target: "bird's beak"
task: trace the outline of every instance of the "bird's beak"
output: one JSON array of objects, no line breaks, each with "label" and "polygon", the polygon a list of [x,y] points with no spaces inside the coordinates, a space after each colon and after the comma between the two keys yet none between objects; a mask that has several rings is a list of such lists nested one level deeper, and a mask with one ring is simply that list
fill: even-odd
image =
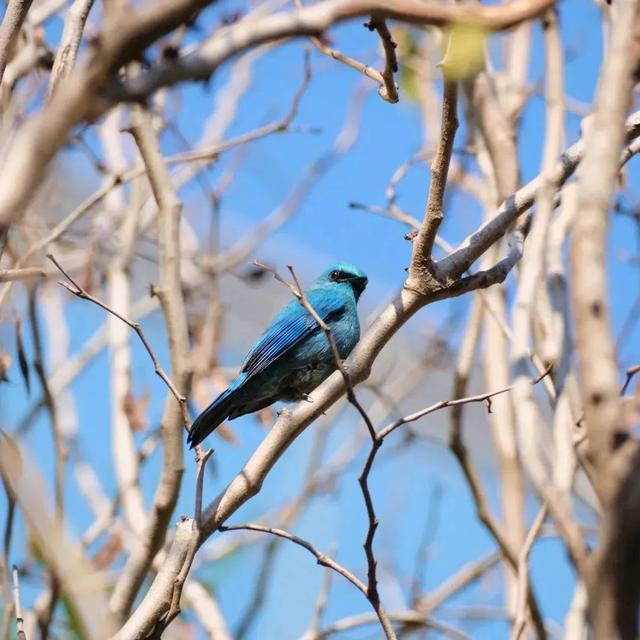
[{"label": "bird's beak", "polygon": [[360,277],[356,277],[350,278],[350,281],[354,287],[361,292],[364,290],[368,283],[368,279],[365,275]]}]

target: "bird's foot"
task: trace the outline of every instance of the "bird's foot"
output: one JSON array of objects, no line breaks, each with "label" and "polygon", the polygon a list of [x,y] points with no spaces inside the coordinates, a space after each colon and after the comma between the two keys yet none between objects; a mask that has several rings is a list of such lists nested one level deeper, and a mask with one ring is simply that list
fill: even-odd
[{"label": "bird's foot", "polygon": [[302,399],[307,402],[309,403],[313,403],[314,401],[312,397],[310,395],[305,393],[305,394],[302,395]]}]

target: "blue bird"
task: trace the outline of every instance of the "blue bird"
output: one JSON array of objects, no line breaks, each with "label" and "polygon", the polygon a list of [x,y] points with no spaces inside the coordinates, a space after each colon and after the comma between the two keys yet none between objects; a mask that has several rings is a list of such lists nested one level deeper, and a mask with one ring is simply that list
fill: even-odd
[{"label": "blue bird", "polygon": [[[335,359],[326,336],[299,300],[294,299],[281,310],[247,356],[238,376],[216,400],[195,419],[187,439],[192,449],[225,420],[260,410],[278,401],[298,401],[304,398],[336,369]],[[341,358],[346,358],[359,340],[360,329],[356,305],[368,282],[366,275],[352,264],[339,262],[326,270],[306,292],[307,300],[316,312],[330,327]]]}]

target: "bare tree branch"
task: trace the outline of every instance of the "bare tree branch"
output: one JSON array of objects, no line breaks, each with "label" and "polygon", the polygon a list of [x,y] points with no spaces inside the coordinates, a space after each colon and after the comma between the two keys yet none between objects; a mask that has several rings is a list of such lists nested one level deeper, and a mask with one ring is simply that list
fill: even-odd
[{"label": "bare tree branch", "polygon": [[7,7],[0,28],[0,82],[1,82],[8,61],[12,53],[12,49],[17,39],[22,25],[32,4],[32,0],[8,0]]},{"label": "bare tree branch", "polygon": [[[36,292],[33,288],[29,295],[29,318],[31,329],[32,342],[34,346],[34,358],[33,365],[42,389],[43,395],[51,426],[54,456],[54,486],[55,514],[58,521],[64,523],[65,469],[68,455],[61,429],[58,405],[51,392],[45,367],[45,361],[43,351],[43,342],[36,307]],[[59,581],[54,570],[50,569],[48,573],[48,587],[51,595],[46,607],[39,611],[38,623],[42,636],[47,638],[60,591]]]},{"label": "bare tree branch", "polygon": [[375,30],[378,34],[382,42],[385,56],[385,65],[381,75],[382,81],[382,85],[379,92],[382,98],[391,103],[395,103],[399,101],[397,86],[394,77],[394,73],[398,72],[398,64],[396,52],[397,45],[394,41],[385,20],[374,15],[365,25],[371,31]]},{"label": "bare tree branch", "polygon": [[[2,480],[3,489],[6,497],[7,509],[0,558],[0,591],[4,601],[2,627],[0,627],[0,637],[3,640],[8,640],[14,611],[13,606],[13,600],[9,582],[9,561],[15,516],[15,501],[7,484],[3,475]],[[0,439],[6,437],[0,430]]]},{"label": "bare tree branch", "polygon": [[571,253],[572,289],[581,390],[590,452],[595,468],[595,485],[603,507],[602,535],[593,574],[587,582],[596,638],[629,638],[637,634],[638,594],[640,587],[640,569],[638,565],[638,524],[628,511],[635,512],[633,497],[638,481],[635,443],[630,443],[614,455],[615,434],[624,431],[621,408],[615,348],[609,320],[606,251],[609,210],[619,168],[620,150],[625,140],[624,118],[630,106],[640,51],[639,43],[640,5],[636,0],[621,0],[613,17],[611,39],[600,74],[593,119],[585,134],[585,155],[578,172],[578,214],[574,220]]},{"label": "bare tree branch", "polygon": [[633,42],[636,36],[638,3],[630,0],[621,3],[612,37],[611,48],[604,64],[597,93],[595,114],[585,133],[586,149],[578,174],[579,187],[577,207],[580,213],[574,222],[571,252],[572,275],[574,280],[573,297],[582,391],[590,443],[596,464],[604,474],[612,446],[613,431],[620,420],[615,350],[607,315],[607,289],[605,259],[605,250],[608,216],[614,184],[619,168],[619,156],[625,134],[623,123],[631,98],[631,90],[634,83],[633,72],[636,61],[631,52],[638,53]]},{"label": "bare tree branch", "polygon": [[154,557],[164,543],[167,527],[177,500],[184,468],[182,431],[190,426],[185,396],[189,388],[192,370],[189,358],[189,338],[182,292],[180,248],[180,229],[181,204],[176,195],[148,113],[140,108],[136,111],[132,131],[145,165],[153,193],[159,209],[159,284],[153,291],[159,299],[166,323],[173,377],[177,386],[170,385],[171,392],[179,402],[167,401],[162,422],[162,433],[164,452],[162,471],[154,497],[151,512],[144,529],[145,533],[132,553],[117,582],[111,602],[112,608],[122,619],[126,617]]},{"label": "bare tree branch", "polygon": [[250,47],[277,39],[304,36],[317,36],[332,26],[353,18],[374,14],[378,17],[396,19],[401,21],[442,27],[453,22],[461,22],[497,30],[507,29],[534,17],[553,4],[552,0],[536,0],[526,3],[521,0],[516,0],[501,6],[463,5],[427,5],[415,0],[358,0],[345,4],[339,0],[326,0],[311,6],[307,6],[294,12],[277,14],[256,21],[249,17],[230,26],[212,38],[196,51],[187,54],[174,63],[164,63],[149,71],[129,79],[121,85],[110,90],[110,96],[118,100],[137,100],[157,89],[189,79],[206,79],[222,62]]},{"label": "bare tree branch", "polygon": [[295,535],[283,530],[255,524],[243,524],[241,525],[234,525],[222,526],[218,529],[223,532],[227,531],[246,530],[267,533],[289,540],[295,544],[304,548],[312,554],[316,559],[319,565],[324,566],[333,570],[345,578],[369,599],[367,584],[366,585],[347,569],[329,557],[318,550],[309,542]]},{"label": "bare tree branch", "polygon": [[49,96],[54,92],[60,80],[69,76],[75,63],[85,25],[94,0],[75,0],[66,13],[61,41],[54,61],[49,83]]},{"label": "bare tree branch", "polygon": [[17,640],[27,640],[27,637],[24,631],[24,621],[22,613],[20,594],[19,575],[18,568],[14,565],[12,569],[13,585],[13,603],[16,620],[16,630]]},{"label": "bare tree branch", "polygon": [[493,552],[479,560],[467,564],[429,593],[419,599],[415,606],[416,610],[425,613],[430,613],[435,611],[441,606],[450,598],[466,587],[472,582],[483,576],[484,574],[498,563],[501,555],[497,552]]},{"label": "bare tree branch", "polygon": [[640,364],[634,366],[627,369],[625,381],[620,391],[620,395],[624,395],[633,378],[636,374],[640,372]]},{"label": "bare tree branch", "polygon": [[61,266],[57,259],[52,255],[48,253],[48,257],[61,272],[69,282],[61,282],[59,283],[71,293],[76,296],[94,303],[119,319],[133,329],[138,335],[144,347],[152,361],[156,373],[163,381],[171,392],[177,402],[181,404],[185,402],[185,398],[177,390],[160,365],[160,363],[143,333],[140,325],[125,318],[113,310],[107,305],[90,294],[81,287]]},{"label": "bare tree branch", "polygon": [[[440,272],[449,276],[454,276],[463,273],[498,239],[505,233],[513,221],[533,205],[536,195],[542,184],[543,178],[539,175],[508,198],[498,209],[495,216],[466,238],[453,253],[438,262]],[[552,181],[560,186],[571,176],[583,158],[585,151],[585,142],[584,137],[563,153],[556,166]],[[635,112],[626,120],[625,137],[628,143],[640,136],[640,112]],[[627,154],[623,154],[619,159],[625,162]]]},{"label": "bare tree branch", "polygon": [[[403,611],[390,614],[391,621],[413,629],[418,628],[431,629],[453,640],[470,640],[469,636],[449,625],[436,620],[425,615],[414,611]],[[303,640],[323,640],[337,634],[364,626],[375,624],[377,620],[374,614],[359,614],[342,619],[325,628],[320,630],[314,634],[305,635]]]},{"label": "bare tree branch", "polygon": [[24,268],[20,269],[6,269],[0,270],[0,282],[8,282],[33,278],[39,278],[46,277],[46,272],[40,268]]},{"label": "bare tree branch", "polygon": [[369,526],[364,545],[368,568],[368,581],[366,594],[378,616],[386,636],[390,640],[395,640],[395,634],[381,603],[377,587],[376,561],[373,549],[373,541],[378,523],[368,485],[368,478],[377,450],[381,444],[376,437],[375,429],[368,415],[356,397],[349,375],[343,364],[339,351],[330,327],[326,324],[309,303],[292,265],[287,265],[295,285],[290,284],[275,271],[264,264],[254,261],[256,265],[272,273],[276,279],[286,285],[313,318],[325,334],[330,345],[336,366],[343,378],[347,391],[347,397],[363,418],[372,441],[372,447],[359,479],[359,483],[363,494],[369,522]]},{"label": "bare tree branch", "polygon": [[516,618],[511,636],[513,640],[520,640],[525,629],[526,625],[526,613],[527,591],[529,583],[529,554],[544,522],[547,512],[546,506],[544,504],[539,511],[528,533],[523,546],[518,557],[518,596],[516,614]]},{"label": "bare tree branch", "polygon": [[45,170],[52,158],[67,140],[72,128],[79,122],[98,116],[109,106],[99,95],[105,84],[123,64],[138,57],[151,43],[189,19],[210,2],[203,0],[168,0],[132,11],[128,6],[111,14],[103,31],[96,40],[87,60],[73,75],[62,82],[45,107],[25,124],[16,135],[12,145],[11,162],[4,162],[0,168],[0,179],[13,186],[3,191],[0,197],[0,230],[4,229],[14,219],[22,215],[26,205],[33,196],[44,175]]},{"label": "bare tree branch", "polygon": [[[123,0],[111,0],[94,16],[93,0],[39,0],[36,7],[9,0],[0,35],[0,62],[4,70],[0,132],[0,313],[9,314],[8,344],[0,348],[1,395],[15,395],[14,372],[19,369],[27,393],[34,370],[40,382],[24,413],[8,413],[13,434],[39,438],[42,412],[55,437],[43,453],[52,463],[51,508],[40,499],[49,492],[30,485],[33,461],[0,432],[0,465],[9,498],[0,566],[5,604],[0,640],[8,640],[15,622],[8,566],[19,561],[26,635],[50,634],[66,622],[62,599],[79,627],[101,635],[119,640],[159,638],[172,631],[242,639],[268,610],[279,550],[293,541],[328,567],[319,595],[311,588],[305,640],[324,638],[373,624],[387,639],[430,632],[466,639],[465,633],[432,617],[443,611],[449,620],[498,619],[512,625],[512,637],[562,635],[539,603],[534,570],[543,551],[530,552],[540,532],[559,541],[576,569],[574,600],[564,619],[566,640],[593,630],[596,640],[636,638],[640,581],[637,542],[640,537],[640,442],[636,437],[638,393],[631,393],[639,368],[633,347],[628,319],[616,354],[607,323],[606,293],[616,305],[621,295],[606,279],[605,241],[612,194],[635,228],[640,221],[631,183],[638,167],[624,165],[640,151],[640,112],[628,114],[640,60],[640,0],[623,0],[601,11],[604,47],[599,82],[595,115],[564,92],[562,73],[566,46],[552,0],[506,0],[503,5],[427,3],[418,0],[261,1],[231,14],[211,0],[180,0],[130,6]],[[337,370],[305,402],[274,417],[269,407],[257,414],[261,426],[272,425],[225,485],[206,481],[210,451],[197,448],[189,515],[170,527],[184,471],[183,430],[189,426],[186,398],[192,391],[197,408],[234,377],[235,369],[226,365],[225,292],[265,284],[261,272],[244,266],[248,256],[299,211],[335,160],[358,156],[372,86],[386,102],[398,101],[398,82],[418,109],[422,127],[417,143],[382,184],[383,206],[353,206],[404,224],[411,247],[402,286],[370,316],[350,357],[342,361],[330,328],[314,311],[292,266],[286,285],[323,331]],[[391,545],[380,573],[379,509],[374,482],[387,436],[386,459],[397,465],[414,442],[446,442],[423,426],[443,422],[431,414],[450,408],[449,448],[470,491],[465,499],[497,551],[461,564],[431,592],[421,577],[431,570],[426,538],[419,548],[410,585],[394,567],[405,564],[407,553]],[[251,166],[256,154],[279,147],[278,133],[320,133],[324,120],[305,126],[294,124],[321,90],[342,101],[347,94],[322,79],[312,92],[307,40],[322,54],[368,77],[357,84],[336,140],[303,170],[287,195],[251,227],[227,216],[247,195],[235,193],[248,171],[258,190],[269,165]],[[294,534],[296,521],[315,500],[327,499],[357,472],[363,503],[364,563],[358,573]],[[78,421],[79,387],[68,388],[106,346],[109,357],[109,408],[113,468],[104,488]],[[230,633],[214,589],[192,576],[240,549],[259,544],[253,531],[270,534],[248,579],[246,602]],[[267,505],[254,497],[288,448],[317,419],[315,437],[292,494]],[[105,309],[105,324],[72,353],[67,346],[68,297],[48,294],[51,274],[62,273],[65,289]],[[474,403],[486,407],[489,433],[498,480],[496,497],[489,493],[476,459],[477,435],[463,432],[463,406]],[[329,576],[339,571],[367,598],[370,612],[334,619]],[[441,81],[440,47],[456,32],[468,33],[459,55],[484,68],[469,78]],[[266,69],[282,72],[284,114],[262,119],[255,101]],[[65,162],[46,169],[64,146],[101,182],[90,196],[67,187]],[[541,142],[525,134],[533,121],[520,115],[534,101],[544,109],[546,132],[540,176],[520,188],[520,163],[528,175]],[[138,322],[161,309],[172,370],[164,371]],[[77,518],[62,507],[70,488],[89,507],[93,519],[76,546],[60,524]],[[422,319],[422,338],[401,349],[403,326],[417,311],[446,300],[446,321]],[[137,362],[141,357],[132,327],[169,392],[140,393]],[[297,38],[306,59],[301,84],[269,54]],[[169,89],[183,82],[202,82],[212,109],[183,120],[192,95]],[[499,606],[478,606],[474,581],[486,574],[501,581]],[[544,84],[530,65],[542,41],[532,39],[531,18],[539,15],[546,55]],[[528,531],[525,507],[533,490],[554,523],[544,527],[542,513]],[[583,138],[565,150],[566,114],[579,108]],[[351,403],[367,428],[344,435],[331,430],[349,412]],[[432,163],[422,216],[414,217],[416,178]],[[187,184],[201,190],[204,200],[184,217],[178,195]],[[466,227],[479,210],[485,221],[455,248],[442,235]],[[437,391],[456,344],[459,350],[450,399]],[[638,266],[629,236],[612,235],[628,271]],[[32,317],[33,340],[12,342],[14,318]],[[263,510],[251,525],[228,524],[248,501]],[[13,535],[14,501],[28,528],[30,546]],[[388,587],[406,595],[410,606],[389,611]],[[358,18],[369,21],[370,39],[348,39]],[[25,589],[34,561],[43,568],[44,585]],[[458,332],[460,304],[471,303],[465,335]],[[42,261],[44,248],[66,258],[47,267]],[[76,569],[90,578],[98,594],[85,593]],[[470,209],[448,211],[459,196],[473,200]],[[571,271],[566,274],[566,246],[574,231]],[[456,139],[457,115],[464,116],[465,140]],[[221,84],[209,79],[235,58]],[[431,404],[409,406],[426,388]],[[151,278],[151,295],[132,297]],[[46,333],[40,337],[35,317],[47,320]],[[53,18],[62,27],[52,32],[43,21]],[[16,459],[27,471],[17,484]],[[514,32],[495,38],[492,32],[513,27]],[[92,373],[104,375],[103,363],[95,362]],[[244,529],[233,536],[215,536],[229,529]],[[574,325],[580,326],[577,361]],[[178,149],[164,158],[165,143]],[[582,302],[569,304],[569,290]]]},{"label": "bare tree branch", "polygon": [[439,276],[437,272],[433,273],[432,258],[432,252],[437,233],[444,216],[443,207],[445,190],[455,135],[458,127],[457,110],[457,97],[458,89],[456,81],[445,81],[442,102],[442,113],[439,140],[431,167],[431,179],[425,214],[424,221],[413,242],[412,264],[408,281],[408,286],[414,286],[420,283],[425,283],[431,278]]},{"label": "bare tree branch", "polygon": [[[98,115],[108,108],[110,102],[99,99],[108,82],[122,65],[138,56],[156,39],[194,17],[210,0],[181,0],[158,3],[134,12],[128,9],[117,12],[110,19],[85,65],[63,83],[64,90],[54,94],[46,107],[26,124],[16,137],[10,153],[11,161],[0,167],[0,182],[11,186],[0,193],[0,230],[21,215],[36,186],[40,182],[46,167],[60,147],[65,143],[72,128],[75,124]],[[509,28],[536,15],[551,4],[553,0],[517,0],[500,7],[473,5],[456,6],[426,5],[416,0],[395,0],[389,3],[378,0],[360,0],[346,4],[339,0],[325,0],[321,3],[291,12],[263,17],[258,21],[249,17],[217,31],[206,44],[174,63],[164,63],[157,68],[131,78],[110,92],[111,98],[138,100],[161,86],[173,84],[183,79],[200,79],[208,77],[214,69],[231,57],[253,46],[287,37],[306,35],[318,35],[334,24],[363,15],[379,12],[380,16],[441,26],[454,21],[475,23],[494,29]]]},{"label": "bare tree branch", "polygon": [[[355,70],[362,73],[367,77],[375,81],[380,85],[379,94],[384,100],[391,102],[397,102],[398,99],[396,90],[396,99],[392,101],[389,97],[389,93],[385,88],[385,79],[381,73],[372,67],[368,66],[334,48],[328,46],[321,37],[310,36],[310,41],[317,50],[323,54],[338,61]],[[302,8],[301,0],[294,0],[296,7]]]}]

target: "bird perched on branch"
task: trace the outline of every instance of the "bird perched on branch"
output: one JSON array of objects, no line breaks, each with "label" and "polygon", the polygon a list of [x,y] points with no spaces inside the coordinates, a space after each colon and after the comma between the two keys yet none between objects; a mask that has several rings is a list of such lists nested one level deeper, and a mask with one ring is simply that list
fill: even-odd
[{"label": "bird perched on branch", "polygon": [[[282,309],[248,354],[238,376],[224,392],[206,409],[194,421],[187,439],[192,449],[225,420],[260,410],[278,401],[298,401],[304,398],[337,368],[334,356],[327,337],[314,318],[298,299],[294,299]],[[338,263],[326,270],[305,293],[306,299],[317,314],[330,328],[341,358],[346,358],[359,340],[360,330],[356,305],[369,280],[364,273],[350,263]]]}]

